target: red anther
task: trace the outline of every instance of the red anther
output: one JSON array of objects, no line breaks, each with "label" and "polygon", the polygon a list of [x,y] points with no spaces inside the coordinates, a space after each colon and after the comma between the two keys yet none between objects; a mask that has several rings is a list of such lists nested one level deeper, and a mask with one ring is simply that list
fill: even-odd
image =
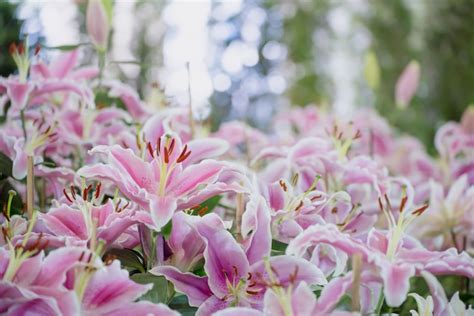
[{"label": "red anther", "polygon": [[405,196],[405,197],[402,198],[399,210],[400,213],[402,213],[406,205],[408,199],[409,198]]},{"label": "red anther", "polygon": [[38,131],[41,130],[41,129],[45,122],[43,121],[45,120],[39,120],[38,123],[39,121],[38,129],[37,127]]},{"label": "red anther", "polygon": [[8,232],[6,228],[2,226],[1,228],[3,237],[5,241],[10,239],[9,236]]},{"label": "red anther", "polygon": [[19,43],[18,48],[18,52],[20,55],[24,54],[25,50],[25,48],[23,43]]},{"label": "red anther", "polygon": [[82,251],[80,256],[78,260],[80,263],[82,261],[85,254],[85,251]]},{"label": "red anther", "polygon": [[247,280],[253,279],[252,278],[252,273],[250,272],[246,273],[248,274]]},{"label": "red anther", "polygon": [[341,140],[343,136],[343,132],[342,131],[338,134],[337,139],[340,140]]},{"label": "red anther", "polygon": [[168,165],[169,161],[169,154],[171,153],[169,153],[167,148],[165,146],[164,151],[164,159],[165,163],[167,163]]},{"label": "red anther", "polygon": [[389,199],[387,194],[384,194],[384,197],[389,210],[392,211],[392,207]]},{"label": "red anther", "polygon": [[248,287],[253,287],[257,285],[257,282],[255,281],[253,281],[249,283]]},{"label": "red anther", "polygon": [[250,295],[255,295],[259,294],[259,291],[256,291],[246,290],[246,293]]},{"label": "red anther", "polygon": [[322,196],[320,193],[319,195],[313,196],[310,200],[314,202],[316,200],[321,198]]},{"label": "red anther", "polygon": [[299,268],[298,266],[295,266],[295,268],[294,272],[289,275],[290,284],[291,283],[295,283],[296,279],[298,274]]},{"label": "red anther", "polygon": [[94,254],[90,253],[88,258],[86,262],[89,263],[90,263],[92,259],[92,255]]},{"label": "red anther", "polygon": [[87,200],[90,189],[91,191],[92,185],[91,183],[88,187],[83,190],[83,200]]},{"label": "red anther", "polygon": [[362,135],[359,129],[356,131],[355,137],[354,135],[353,140],[355,140],[361,138]]},{"label": "red anther", "polygon": [[96,186],[95,195],[95,199],[98,199],[99,196],[101,191],[101,182],[99,182]]},{"label": "red anther", "polygon": [[419,208],[412,212],[413,215],[419,216],[430,206],[427,204]]},{"label": "red anther", "polygon": [[12,42],[9,46],[9,51],[10,55],[14,55],[18,51],[16,43]]},{"label": "red anther", "polygon": [[283,181],[285,180],[280,179],[279,182],[279,184],[286,193],[287,191],[287,187],[285,182]]},{"label": "red anther", "polygon": [[297,207],[296,206],[295,211],[299,211],[304,205],[303,201],[301,200]]},{"label": "red anther", "polygon": [[232,269],[233,269],[234,277],[238,275],[238,270],[236,266],[234,265],[233,264]]},{"label": "red anther", "polygon": [[118,210],[122,200],[120,199],[116,205],[115,208],[116,213]]},{"label": "red anther", "polygon": [[122,207],[121,211],[125,210],[130,204],[130,201],[126,201],[128,202]]},{"label": "red anther", "polygon": [[338,212],[338,208],[336,206],[332,208],[331,211],[332,214],[336,214]]},{"label": "red anther", "polygon": [[73,201],[69,196],[67,193],[66,189],[64,187],[63,192],[63,193],[67,199],[70,203],[73,203]]},{"label": "red anther", "polygon": [[161,152],[161,137],[158,137],[157,142],[157,147],[156,145],[157,149],[156,147],[157,155],[159,156]]},{"label": "red anther", "polygon": [[43,134],[47,134],[51,129],[51,125],[49,125],[46,130],[45,130]]},{"label": "red anther", "polygon": [[154,155],[152,147],[150,142],[147,143],[147,148],[149,153],[152,158],[154,158]]},{"label": "red anther", "polygon": [[180,163],[187,159],[191,153],[191,151],[187,152],[187,144],[186,144],[183,149],[177,160],[177,163]]},{"label": "red anther", "polygon": [[378,201],[379,207],[382,212],[384,211],[384,207],[382,201],[380,197],[378,197]]},{"label": "red anther", "polygon": [[58,135],[57,134],[55,131],[54,133],[52,133],[48,136],[50,139]]},{"label": "red anther", "polygon": [[72,196],[75,201],[76,199],[76,194],[75,189],[73,185],[70,186],[70,191]]},{"label": "red anther", "polygon": [[34,55],[38,55],[39,54],[41,50],[41,46],[38,44],[40,43],[36,44],[34,52]]},{"label": "red anther", "polygon": [[198,212],[198,215],[202,217],[203,216],[206,214],[209,209],[209,207],[207,206],[202,207]]},{"label": "red anther", "polygon": [[171,143],[169,147],[169,155],[171,155],[174,149],[175,145],[175,140],[174,137],[171,141]]}]

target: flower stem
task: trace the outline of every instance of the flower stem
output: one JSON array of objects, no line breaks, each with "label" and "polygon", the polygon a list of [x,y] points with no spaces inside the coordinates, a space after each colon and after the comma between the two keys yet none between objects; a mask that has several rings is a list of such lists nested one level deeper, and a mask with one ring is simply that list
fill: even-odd
[{"label": "flower stem", "polygon": [[382,305],[383,307],[384,301],[383,288],[381,288],[379,298],[375,311],[375,315],[381,315]]},{"label": "flower stem", "polygon": [[190,67],[190,63],[188,62],[187,61],[186,65],[188,77],[188,87],[189,115],[189,121],[190,127],[191,139],[193,139],[195,134],[194,118],[193,113],[192,99],[191,90],[191,86]]},{"label": "flower stem", "polygon": [[33,156],[28,155],[30,156],[27,156],[27,215],[30,220],[32,217],[33,212],[34,194],[34,173]]},{"label": "flower stem", "polygon": [[352,260],[353,284],[352,285],[352,311],[360,311],[360,291],[359,293],[360,287],[361,270],[362,262],[362,257],[360,253],[353,255]]}]

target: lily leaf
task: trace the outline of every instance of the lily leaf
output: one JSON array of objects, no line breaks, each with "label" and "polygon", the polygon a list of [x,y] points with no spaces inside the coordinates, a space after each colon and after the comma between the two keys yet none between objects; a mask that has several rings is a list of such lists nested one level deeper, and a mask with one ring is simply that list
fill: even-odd
[{"label": "lily leaf", "polygon": [[132,275],[131,279],[137,283],[142,284],[153,284],[152,288],[139,299],[144,300],[150,301],[154,303],[166,303],[168,294],[168,283],[166,279],[162,276],[157,276],[147,272],[148,273],[137,273]]}]

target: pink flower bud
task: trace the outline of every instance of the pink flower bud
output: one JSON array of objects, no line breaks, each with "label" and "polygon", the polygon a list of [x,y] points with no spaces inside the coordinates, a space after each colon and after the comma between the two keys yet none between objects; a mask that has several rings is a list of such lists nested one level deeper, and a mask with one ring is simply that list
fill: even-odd
[{"label": "pink flower bud", "polygon": [[102,1],[103,0],[90,0],[87,7],[86,22],[87,30],[92,41],[96,46],[99,50],[103,51],[107,48],[108,39],[110,28],[106,10]]},{"label": "pink flower bud", "polygon": [[420,64],[416,61],[411,61],[406,67],[398,79],[397,84],[396,82],[395,98],[397,106],[401,108],[406,108],[410,102],[414,95],[417,89],[419,83],[420,77]]}]

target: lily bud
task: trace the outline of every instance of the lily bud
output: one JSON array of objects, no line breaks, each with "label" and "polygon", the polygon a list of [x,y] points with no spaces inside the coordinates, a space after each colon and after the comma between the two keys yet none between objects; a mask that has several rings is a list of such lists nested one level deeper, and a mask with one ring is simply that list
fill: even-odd
[{"label": "lily bud", "polygon": [[396,103],[399,108],[406,108],[410,102],[414,95],[418,87],[419,82],[420,78],[420,64],[416,61],[411,61],[406,67],[398,79],[397,84],[396,82],[395,99]]},{"label": "lily bud", "polygon": [[86,20],[86,24],[88,33],[92,41],[96,47],[100,51],[105,51],[107,47],[108,41],[108,37],[110,32],[110,28],[109,17],[108,19],[106,8],[102,0],[90,0],[87,7]]}]

